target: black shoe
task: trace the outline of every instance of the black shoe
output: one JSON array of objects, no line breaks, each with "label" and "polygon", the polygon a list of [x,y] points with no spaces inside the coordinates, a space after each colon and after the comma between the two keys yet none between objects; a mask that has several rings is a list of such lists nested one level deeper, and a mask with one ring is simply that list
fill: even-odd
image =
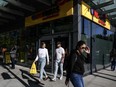
[{"label": "black shoe", "polygon": [[15,69],[15,67],[11,67],[11,69]]}]

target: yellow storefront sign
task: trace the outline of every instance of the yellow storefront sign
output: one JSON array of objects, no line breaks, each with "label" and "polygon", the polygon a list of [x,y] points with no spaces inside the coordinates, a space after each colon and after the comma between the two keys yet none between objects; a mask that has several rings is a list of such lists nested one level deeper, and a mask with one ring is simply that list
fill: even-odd
[{"label": "yellow storefront sign", "polygon": [[94,15],[92,15],[91,10],[93,9],[90,9],[90,6],[83,2],[82,3],[81,11],[82,15],[83,16],[89,19],[102,26],[110,30],[110,23],[108,19],[106,19],[106,22],[104,22]]},{"label": "yellow storefront sign", "polygon": [[[50,9],[46,10],[44,11],[46,12],[42,12],[35,14],[35,17],[34,15],[32,16],[27,17],[25,20],[25,27],[31,26],[34,25],[45,22],[57,19],[68,16],[73,15],[73,0],[71,0],[63,4],[58,6],[59,7],[54,7],[50,8],[53,10],[51,11],[48,10]],[[54,13],[51,13],[51,16],[49,12],[53,12],[54,9]],[[45,16],[46,14],[50,16]],[[46,13],[47,12],[49,13]]]}]

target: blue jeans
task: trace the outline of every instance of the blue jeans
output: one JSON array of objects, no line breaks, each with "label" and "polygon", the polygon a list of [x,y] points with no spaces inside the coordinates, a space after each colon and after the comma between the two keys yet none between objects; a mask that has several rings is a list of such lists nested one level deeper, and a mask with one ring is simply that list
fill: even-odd
[{"label": "blue jeans", "polygon": [[70,77],[70,79],[74,87],[84,87],[84,85],[83,76],[79,74],[73,73],[72,73]]},{"label": "blue jeans", "polygon": [[40,72],[40,79],[43,79],[43,72],[46,77],[47,75],[44,68],[45,68],[46,62],[46,58],[39,58],[39,62]]},{"label": "blue jeans", "polygon": [[12,68],[15,68],[15,58],[12,58],[11,56],[11,60]]},{"label": "blue jeans", "polygon": [[61,63],[61,62],[56,60],[55,63],[55,70],[54,75],[54,79],[56,79],[58,71],[58,67],[60,66],[61,77],[62,75],[63,77],[63,63]]}]

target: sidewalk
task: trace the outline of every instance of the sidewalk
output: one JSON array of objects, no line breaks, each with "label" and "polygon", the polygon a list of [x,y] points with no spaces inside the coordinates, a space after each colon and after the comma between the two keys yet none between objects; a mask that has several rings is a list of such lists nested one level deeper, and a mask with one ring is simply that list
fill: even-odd
[{"label": "sidewalk", "polygon": [[85,87],[116,87],[116,69],[115,71],[111,71],[110,68],[106,68],[106,69],[101,70],[96,73],[93,73],[93,75],[89,75],[84,77],[85,83]]},{"label": "sidewalk", "polygon": [[[49,79],[46,81],[42,81],[40,84],[38,81],[38,75],[33,76],[28,73],[29,70],[30,69],[22,66],[16,66],[16,70],[15,68],[14,70],[9,68],[9,66],[0,66],[0,75],[1,73],[0,80],[0,87],[66,87],[64,83],[65,82],[65,78],[64,76],[63,80],[61,80],[57,79],[56,82],[49,81],[51,80]],[[88,75],[84,77],[85,85],[85,87],[116,87],[116,71],[110,71],[110,68],[106,68],[108,69],[101,70],[96,73],[95,73],[92,75]],[[53,75],[49,73],[48,73],[51,79],[53,76]],[[73,87],[71,83],[70,83],[69,87]]]}]

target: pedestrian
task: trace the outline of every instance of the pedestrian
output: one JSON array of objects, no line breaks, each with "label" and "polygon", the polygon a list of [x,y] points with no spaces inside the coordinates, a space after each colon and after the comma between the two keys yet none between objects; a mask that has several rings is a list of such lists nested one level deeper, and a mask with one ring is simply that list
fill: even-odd
[{"label": "pedestrian", "polygon": [[61,46],[61,42],[57,42],[57,47],[55,53],[55,66],[54,79],[53,77],[52,81],[56,81],[56,79],[58,71],[59,65],[60,67],[60,71],[61,75],[60,76],[60,80],[62,80],[63,76],[63,66],[65,54],[64,48],[62,47]]},{"label": "pedestrian", "polygon": [[84,62],[89,63],[90,61],[90,49],[86,44],[85,42],[81,40],[81,41],[78,42],[76,46],[75,50],[73,50],[70,54],[70,58],[68,64],[67,73],[65,83],[67,86],[69,82],[69,79],[72,83],[74,87],[84,87],[83,77],[84,71]]},{"label": "pedestrian", "polygon": [[14,69],[15,69],[16,57],[17,50],[17,46],[15,44],[11,49],[10,53],[11,59],[11,66],[12,64],[11,68]]},{"label": "pedestrian", "polygon": [[46,58],[47,60],[47,65],[49,65],[49,60],[48,49],[44,47],[46,47],[46,46],[45,42],[41,42],[41,46],[38,50],[38,53],[35,60],[34,61],[35,63],[38,59],[38,63],[40,68],[40,72],[39,81],[43,80],[43,72],[45,76],[45,80],[49,79],[48,78],[48,75],[46,73],[45,68],[44,70],[46,63]]},{"label": "pedestrian", "polygon": [[66,71],[68,63],[69,55],[69,51],[66,47],[65,52],[65,57],[63,66],[63,70]]},{"label": "pedestrian", "polygon": [[111,65],[111,70],[114,71],[115,70],[116,62],[116,49],[114,48],[113,48],[110,53],[110,57]]},{"label": "pedestrian", "polygon": [[4,65],[6,61],[5,57],[5,53],[7,50],[7,49],[6,45],[4,45],[1,47],[2,55],[3,61],[2,59],[3,63]]}]

